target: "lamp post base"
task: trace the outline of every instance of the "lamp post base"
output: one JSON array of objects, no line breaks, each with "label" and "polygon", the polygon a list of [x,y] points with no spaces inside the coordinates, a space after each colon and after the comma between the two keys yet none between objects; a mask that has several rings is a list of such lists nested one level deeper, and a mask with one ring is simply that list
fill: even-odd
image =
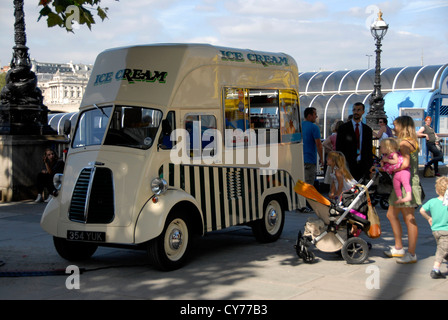
[{"label": "lamp post base", "polygon": [[378,125],[378,120],[387,116],[385,114],[383,111],[383,114],[368,114],[366,117],[366,124],[374,130],[379,130],[380,128],[379,123]]},{"label": "lamp post base", "polygon": [[47,116],[48,110],[46,106],[26,105],[0,105],[0,135],[52,135],[57,134],[48,124]]},{"label": "lamp post base", "polygon": [[10,135],[0,135],[0,161],[1,165],[0,176],[0,202],[20,201],[22,200],[35,199],[37,192],[36,180],[38,172],[42,171],[42,156],[45,148],[54,148],[66,137],[58,135]]},{"label": "lamp post base", "polygon": [[[377,93],[373,92],[375,93],[371,96],[369,103],[370,105],[370,109],[366,117],[366,124],[370,126],[373,130],[379,130],[380,126],[379,127],[378,120],[381,118],[385,118],[386,114],[384,110],[384,106],[385,102],[381,93]],[[378,91],[380,91],[379,88]]]}]

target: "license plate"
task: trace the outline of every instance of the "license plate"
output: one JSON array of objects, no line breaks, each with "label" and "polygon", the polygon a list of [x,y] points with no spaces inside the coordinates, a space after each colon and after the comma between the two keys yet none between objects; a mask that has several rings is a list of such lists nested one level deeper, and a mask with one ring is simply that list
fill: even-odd
[{"label": "license plate", "polygon": [[67,240],[74,241],[82,241],[101,242],[105,242],[106,238],[106,234],[105,232],[85,231],[80,231],[68,230],[67,233]]}]

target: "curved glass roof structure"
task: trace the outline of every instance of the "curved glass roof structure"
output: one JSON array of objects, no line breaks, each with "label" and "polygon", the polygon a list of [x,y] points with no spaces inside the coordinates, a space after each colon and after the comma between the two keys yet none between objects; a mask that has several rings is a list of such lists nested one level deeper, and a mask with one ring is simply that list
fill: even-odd
[{"label": "curved glass roof structure", "polygon": [[[309,107],[315,107],[319,116],[319,124],[323,138],[331,134],[330,127],[333,122],[341,119],[345,120],[352,112],[352,105],[356,102],[363,102],[367,108],[364,117],[370,109],[369,98],[373,91],[375,68],[364,70],[345,70],[337,71],[305,72],[299,74],[300,105],[302,109]],[[384,108],[389,122],[400,115],[400,108],[423,108],[426,114],[433,116],[436,129],[438,128],[438,118],[443,99],[448,97],[448,92],[442,92],[442,88],[448,79],[448,64],[443,65],[434,65],[407,67],[381,69],[381,90],[384,96],[385,104]]]},{"label": "curved glass roof structure", "polygon": [[60,113],[48,114],[48,123],[51,127],[53,130],[57,131],[59,135],[63,135],[64,125],[65,120],[70,120],[73,126],[76,124],[76,120],[78,112],[74,112],[70,113]]}]

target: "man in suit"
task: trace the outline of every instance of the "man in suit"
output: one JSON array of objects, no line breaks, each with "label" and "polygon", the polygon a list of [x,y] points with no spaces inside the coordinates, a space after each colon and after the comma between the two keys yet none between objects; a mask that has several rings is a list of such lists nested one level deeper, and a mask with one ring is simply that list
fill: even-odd
[{"label": "man in suit", "polygon": [[364,103],[358,102],[353,105],[353,118],[339,127],[336,140],[336,150],[342,152],[345,156],[349,169],[353,177],[358,181],[363,177],[369,178],[370,169],[373,164],[372,141],[372,129],[361,121],[365,110]]}]

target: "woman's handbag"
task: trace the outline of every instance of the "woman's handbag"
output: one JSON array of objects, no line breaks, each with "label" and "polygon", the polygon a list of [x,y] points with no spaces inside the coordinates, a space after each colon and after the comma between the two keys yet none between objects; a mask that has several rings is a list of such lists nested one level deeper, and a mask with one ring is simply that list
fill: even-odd
[{"label": "woman's handbag", "polygon": [[435,175],[434,168],[433,170],[432,166],[425,166],[424,171],[424,177],[434,177]]},{"label": "woman's handbag", "polygon": [[368,236],[373,239],[379,238],[381,235],[381,229],[380,220],[378,215],[374,207],[370,205],[368,211],[368,220],[370,223],[370,227],[367,233]]},{"label": "woman's handbag", "polygon": [[380,237],[381,235],[381,229],[380,220],[378,215],[374,207],[372,206],[369,194],[367,188],[368,187],[362,186],[365,190],[365,194],[367,199],[367,218],[370,223],[370,226],[366,233],[370,238],[375,239]]}]

